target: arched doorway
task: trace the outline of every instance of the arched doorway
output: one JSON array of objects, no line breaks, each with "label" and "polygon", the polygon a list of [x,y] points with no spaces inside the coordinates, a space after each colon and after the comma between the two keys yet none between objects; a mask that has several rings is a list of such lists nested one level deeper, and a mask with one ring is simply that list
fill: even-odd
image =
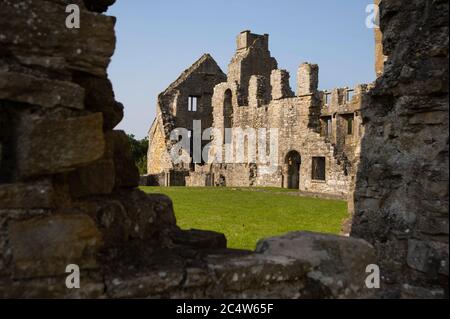
[{"label": "arched doorway", "polygon": [[231,134],[230,132],[227,136],[226,131],[226,129],[228,129],[232,128],[233,111],[232,100],[232,93],[230,89],[225,90],[224,99],[224,106],[223,110],[224,124],[223,128],[224,144],[230,143],[231,141]]},{"label": "arched doorway", "polygon": [[287,165],[287,188],[292,189],[299,189],[300,183],[300,173],[301,157],[299,153],[294,150],[289,152],[286,156],[286,158],[285,162]]}]

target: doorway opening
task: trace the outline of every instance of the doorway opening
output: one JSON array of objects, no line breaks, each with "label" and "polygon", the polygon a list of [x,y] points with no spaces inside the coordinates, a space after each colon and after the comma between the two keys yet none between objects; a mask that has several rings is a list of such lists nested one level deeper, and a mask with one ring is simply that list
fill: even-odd
[{"label": "doorway opening", "polygon": [[287,173],[287,188],[292,189],[299,189],[300,185],[300,174],[301,158],[300,154],[296,151],[291,151],[286,155]]}]

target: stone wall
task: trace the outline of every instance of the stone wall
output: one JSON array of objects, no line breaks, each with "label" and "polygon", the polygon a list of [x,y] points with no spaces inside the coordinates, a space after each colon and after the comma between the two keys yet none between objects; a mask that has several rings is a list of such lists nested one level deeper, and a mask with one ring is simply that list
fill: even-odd
[{"label": "stone wall", "polygon": [[[238,35],[236,52],[229,65],[227,76],[223,75],[210,55],[205,55],[188,69],[160,95],[157,107],[157,117],[149,132],[148,172],[152,175],[190,171],[192,177],[177,185],[200,186],[212,185],[289,187],[308,192],[342,196],[351,193],[351,187],[358,161],[359,142],[363,132],[359,110],[368,85],[359,85],[355,89],[339,88],[329,92],[318,91],[319,71],[318,65],[303,62],[298,69],[298,87],[296,96],[289,85],[290,74],[285,70],[276,69],[277,61],[270,55],[268,35],[259,35],[244,31]],[[249,145],[241,146],[234,140],[232,150],[245,149],[244,159],[215,161],[219,155],[224,156],[228,147],[223,141],[225,129],[240,129],[244,131],[251,129],[277,129],[279,133],[277,153],[274,170],[269,173],[263,172],[260,164],[248,159]],[[214,164],[194,170],[191,145],[191,154],[187,154],[191,162],[176,164],[168,156],[174,143],[168,140],[172,129],[179,127],[192,130],[192,120],[201,119],[203,130],[211,125],[213,129],[213,141],[202,140],[202,149],[209,143],[213,146],[209,151],[210,158],[203,161]],[[312,162],[315,157],[325,157],[325,175],[323,181],[312,177]],[[287,162],[287,155],[294,151],[298,153],[302,164],[293,177]],[[198,95],[206,102],[198,111],[188,111],[188,97]],[[298,179],[295,187],[288,181],[293,178]],[[352,120],[352,129],[348,132],[348,119]],[[215,76],[204,77],[207,72]]]},{"label": "stone wall", "polygon": [[357,174],[354,206],[355,213],[352,231],[352,236],[366,239],[376,247],[385,286],[389,286],[386,295],[394,297],[448,297],[448,237],[449,233],[448,218],[448,106],[448,1],[383,1],[381,3],[381,28],[383,53],[388,57],[383,74],[377,81],[366,100],[361,113],[366,132],[361,143],[361,164]]},{"label": "stone wall", "polygon": [[[115,47],[115,18],[100,14],[114,1],[70,1],[81,7],[81,29],[69,29],[65,27],[66,14],[66,1],[0,1],[0,10],[0,129],[0,297],[84,296],[96,296],[104,293],[104,283],[101,279],[102,259],[111,255],[111,250],[136,239],[155,238],[160,230],[176,225],[169,200],[163,196],[148,196],[135,189],[139,181],[139,174],[133,163],[128,139],[124,132],[113,130],[123,117],[123,106],[115,100],[111,83],[107,77],[106,70]],[[68,264],[78,264],[84,276],[85,289],[77,292],[65,291],[62,279]]]},{"label": "stone wall", "polygon": [[[349,194],[352,189],[351,185],[358,163],[359,142],[363,132],[359,110],[368,85],[360,85],[353,89],[346,88],[334,89],[331,93],[318,91],[319,68],[316,64],[303,63],[299,66],[297,95],[295,96],[289,85],[289,73],[285,70],[273,69],[268,78],[260,74],[250,76],[247,96],[248,104],[242,104],[242,86],[236,81],[242,62],[242,55],[246,56],[246,63],[251,64],[259,58],[249,53],[253,50],[252,45],[239,47],[229,66],[227,81],[216,86],[213,95],[213,126],[216,131],[210,156],[212,160],[222,155],[222,161],[214,162],[207,173],[227,179],[227,186],[262,186],[294,188],[302,191],[341,196]],[[263,171],[261,163],[253,163],[246,157],[251,152],[249,144],[242,146],[236,138],[231,144],[224,143],[224,131],[229,128],[247,133],[249,129],[278,129],[278,143],[274,170],[269,173]],[[312,163],[314,157],[323,157],[325,162],[325,178],[321,181],[312,176]],[[244,161],[229,161],[223,157],[230,144],[234,153],[244,148]],[[301,163],[298,173],[290,171],[287,156],[293,152],[297,152]],[[227,94],[231,95],[230,112],[230,121],[225,120],[227,106],[225,101]],[[258,46],[263,59],[270,56],[267,40],[262,49]],[[294,177],[299,180],[295,187],[288,181]],[[352,127],[349,134],[347,124],[351,117]],[[259,143],[254,148],[258,154]],[[260,35],[259,39],[268,38]],[[247,139],[249,133],[242,139]]]},{"label": "stone wall", "polygon": [[[214,86],[219,83],[225,80],[225,75],[221,70],[213,58],[209,54],[205,54],[187,69],[163,92],[158,97],[158,101],[156,109],[157,114],[149,132],[149,145],[148,156],[151,160],[148,163],[148,174],[158,174],[162,172],[166,172],[178,166],[173,164],[170,158],[170,149],[174,142],[170,140],[170,135],[173,130],[177,128],[183,128],[190,131],[193,131],[193,120],[201,121],[201,129],[203,130],[212,126],[212,112],[211,101]],[[195,108],[189,109],[192,98],[195,98]],[[183,170],[190,167],[177,167]]]}]

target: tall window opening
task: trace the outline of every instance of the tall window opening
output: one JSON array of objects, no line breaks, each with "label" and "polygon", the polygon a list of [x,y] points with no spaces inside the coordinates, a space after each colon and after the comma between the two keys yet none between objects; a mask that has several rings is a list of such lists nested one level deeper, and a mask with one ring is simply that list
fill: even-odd
[{"label": "tall window opening", "polygon": [[300,154],[296,151],[290,151],[286,156],[286,162],[288,171],[287,182],[287,187],[290,189],[299,189],[300,183],[300,174],[301,158]]},{"label": "tall window opening", "polygon": [[353,135],[354,129],[354,116],[352,116],[347,118],[347,135]]},{"label": "tall window opening", "polygon": [[325,157],[313,157],[312,160],[312,179],[315,180],[321,181],[325,181]]},{"label": "tall window opening", "polygon": [[198,108],[198,103],[199,97],[195,96],[189,96],[188,101],[188,111],[192,112],[196,112]]},{"label": "tall window opening", "polygon": [[232,95],[231,89],[227,89],[225,93],[224,98],[224,106],[223,111],[224,125],[223,129],[224,143],[227,144],[231,143],[231,132],[233,116]]}]

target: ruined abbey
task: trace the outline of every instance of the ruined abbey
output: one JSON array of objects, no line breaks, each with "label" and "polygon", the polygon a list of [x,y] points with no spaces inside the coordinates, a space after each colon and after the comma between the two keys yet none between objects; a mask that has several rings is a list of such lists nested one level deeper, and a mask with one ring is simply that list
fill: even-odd
[{"label": "ruined abbey", "polygon": [[[147,183],[166,186],[266,186],[299,189],[305,192],[346,196],[355,174],[359,156],[359,143],[362,133],[360,110],[363,96],[368,89],[368,85],[359,85],[354,88],[339,88],[328,91],[318,91],[319,68],[316,64],[303,63],[298,67],[296,92],[292,90],[289,83],[290,75],[286,70],[278,69],[276,59],[271,56],[269,49],[269,36],[253,34],[249,31],[242,31],[237,38],[237,50],[228,67],[228,75],[224,74],[211,56],[206,53],[188,69],[158,97],[157,116],[149,132],[148,173]],[[182,163],[174,163],[169,154],[174,144],[170,133],[175,129],[181,127],[189,130],[190,146],[194,145],[194,121],[201,123],[200,132],[210,127],[220,134],[212,134],[212,141],[208,154],[208,160],[193,157],[194,146],[189,148],[189,160]],[[265,151],[275,153],[272,170],[263,169],[264,165],[248,157],[248,152],[259,153],[259,145],[249,146],[250,141],[256,140],[257,132],[247,132],[249,128],[257,130],[263,128],[268,130],[263,142],[268,145]],[[234,155],[242,148],[245,156],[240,160],[217,160],[217,154],[225,154],[227,147]],[[269,129],[276,129],[277,139],[269,140]],[[236,130],[245,136],[236,139]],[[207,146],[208,140],[202,140],[202,147]],[[275,144],[276,149],[270,149],[270,144]],[[226,129],[231,129],[228,135]]]},{"label": "ruined abbey", "polygon": [[[270,185],[324,193],[348,193],[353,216],[349,237],[299,231],[260,240],[255,251],[229,249],[224,234],[203,230],[183,230],[178,226],[171,199],[163,195],[145,193],[138,189],[139,173],[134,165],[126,132],[115,129],[123,116],[123,105],[117,101],[106,70],[115,51],[115,18],[104,13],[115,0],[69,0],[80,7],[82,25],[81,29],[66,29],[66,0],[4,1],[0,3],[0,203],[0,298],[395,298],[448,298],[449,248],[449,177],[448,22],[449,2],[445,0],[375,1],[380,7],[380,30],[376,32],[378,77],[373,85],[323,92],[317,91],[318,67],[311,64],[301,64],[298,74],[298,86],[295,94],[289,89],[287,72],[280,70],[268,50],[268,37],[244,32],[238,36],[238,49],[225,76],[210,56],[205,55],[158,97],[158,116],[150,130],[149,183],[169,185]],[[230,139],[219,136],[224,128],[278,128],[279,140],[276,171],[261,171],[258,163],[230,163],[213,161],[223,148],[230,148]],[[184,126],[196,138],[196,126],[201,119],[202,130],[213,126],[212,143],[207,157],[174,165],[169,157],[172,130]],[[367,265],[379,264],[381,276],[380,289],[371,289],[365,284]],[[67,265],[79,265],[81,284],[79,290],[66,287]]]}]

